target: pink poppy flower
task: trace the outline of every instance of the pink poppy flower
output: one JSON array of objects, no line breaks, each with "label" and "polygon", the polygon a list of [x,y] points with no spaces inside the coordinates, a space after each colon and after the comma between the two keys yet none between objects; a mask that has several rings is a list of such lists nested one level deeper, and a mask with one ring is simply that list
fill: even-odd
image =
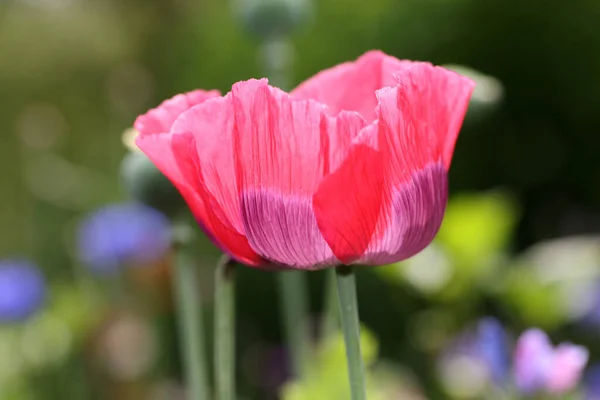
[{"label": "pink poppy flower", "polygon": [[455,144],[474,85],[472,81],[451,71],[427,63],[402,61],[378,51],[370,51],[354,62],[345,63],[319,73],[302,84],[289,94],[269,85],[266,79],[237,82],[225,96],[199,91],[177,96],[137,119],[135,127],[140,133],[136,143],[181,192],[195,216],[217,244],[236,259],[251,266],[284,268],[315,269],[342,264],[359,263],[377,265],[399,261],[418,253],[432,241],[441,223],[447,201],[447,174]]}]

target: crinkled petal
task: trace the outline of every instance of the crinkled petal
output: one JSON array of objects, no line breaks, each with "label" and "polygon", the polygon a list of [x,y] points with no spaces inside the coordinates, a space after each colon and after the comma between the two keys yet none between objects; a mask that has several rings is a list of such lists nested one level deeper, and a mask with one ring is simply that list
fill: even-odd
[{"label": "crinkled petal", "polygon": [[339,263],[319,231],[313,209],[312,197],[325,173],[329,158],[327,137],[323,128],[325,119],[324,106],[312,101],[294,101],[285,93],[268,85],[266,80],[252,80],[234,85],[231,93],[235,111],[234,152],[237,168],[237,181],[241,204],[243,226],[251,246],[262,257],[276,263],[303,269],[316,268]]},{"label": "crinkled petal", "polygon": [[219,92],[215,90],[208,91],[200,90],[196,90],[186,93],[177,95],[169,99],[164,101],[157,107],[138,117],[134,123],[134,127],[141,135],[145,135],[162,133],[166,133],[170,132],[172,125],[181,114],[197,104],[200,104],[210,98],[221,96]]},{"label": "crinkled petal", "polygon": [[382,158],[377,150],[365,143],[356,143],[352,147],[344,162],[331,174],[322,181],[313,199],[315,212],[320,230],[336,257],[345,264],[353,263],[362,256],[370,243],[378,221],[383,199],[384,173],[384,166]]},{"label": "crinkled petal", "polygon": [[140,136],[137,140],[137,144],[147,156],[151,158],[159,170],[168,177],[179,190],[194,215],[199,221],[202,228],[218,247],[241,262],[254,266],[260,265],[262,261],[258,255],[250,248],[244,235],[232,228],[230,223],[224,216],[221,207],[208,190],[204,184],[194,137],[190,132],[179,134],[163,134]]},{"label": "crinkled petal", "polygon": [[378,118],[378,145],[387,168],[385,187],[386,201],[375,235],[361,262],[377,265],[401,261],[417,253],[427,246],[433,239],[441,224],[447,200],[447,174],[455,141],[466,111],[473,85],[472,81],[448,70],[425,63],[413,63],[396,76],[399,85],[382,89],[377,92],[379,103],[377,110]]},{"label": "crinkled petal", "polygon": [[403,260],[416,254],[425,248],[434,238],[441,224],[447,200],[447,175],[445,169],[439,164],[432,164],[422,170],[414,172],[410,181],[391,189],[386,182],[384,186],[383,203],[379,220],[371,241],[360,262],[369,265],[383,265]]},{"label": "crinkled petal", "polygon": [[218,206],[216,210],[220,220],[232,229],[240,233],[244,232],[241,219],[239,198],[237,188],[237,178],[234,162],[233,143],[234,121],[234,111],[231,96],[228,96],[212,99],[194,107],[180,116],[171,129],[172,135],[176,135],[180,132],[188,132],[192,135],[197,157],[198,184],[202,186],[214,199]]},{"label": "crinkled petal", "polygon": [[383,87],[396,85],[394,74],[403,70],[413,63],[406,61],[402,61],[377,50],[366,53],[353,62],[347,62],[325,70],[315,75],[298,86],[291,94],[294,98],[305,99],[314,99],[330,107],[328,111],[332,116],[343,110],[359,112],[369,122],[376,118],[375,110],[377,103],[375,92]]},{"label": "crinkled petal", "polygon": [[[323,118],[321,126],[324,146],[326,148],[325,153],[329,153],[329,158],[325,160],[324,171],[326,175],[333,171],[337,170],[347,157],[354,145],[360,135],[364,134],[363,129],[367,125],[363,117],[358,112],[352,112],[342,111],[334,117]],[[373,146],[376,147],[376,137],[374,136]]]},{"label": "crinkled petal", "polygon": [[377,94],[379,102],[378,113],[380,130],[379,134],[380,146],[388,151],[388,157],[391,168],[391,184],[396,185],[409,179],[412,172],[422,169],[432,163],[442,161],[445,168],[449,168],[455,143],[468,107],[470,97],[474,88],[474,81],[449,70],[426,63],[412,63],[409,67],[396,75],[397,87],[380,89]]}]

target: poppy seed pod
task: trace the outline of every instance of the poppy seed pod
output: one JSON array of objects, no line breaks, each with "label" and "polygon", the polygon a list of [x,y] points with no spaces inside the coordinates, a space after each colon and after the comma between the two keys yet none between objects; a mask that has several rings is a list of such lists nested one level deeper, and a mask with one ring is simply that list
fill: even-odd
[{"label": "poppy seed pod", "polygon": [[281,37],[289,35],[294,29],[306,21],[309,17],[311,13],[311,7],[310,0],[237,0],[234,5],[237,14],[243,27],[249,32],[261,39],[265,39]]},{"label": "poppy seed pod", "polygon": [[158,210],[169,216],[173,216],[180,211],[185,208],[185,203],[178,191],[168,179],[161,173],[147,156],[139,151],[127,153],[121,164],[121,175],[123,184],[129,196],[135,200]]}]

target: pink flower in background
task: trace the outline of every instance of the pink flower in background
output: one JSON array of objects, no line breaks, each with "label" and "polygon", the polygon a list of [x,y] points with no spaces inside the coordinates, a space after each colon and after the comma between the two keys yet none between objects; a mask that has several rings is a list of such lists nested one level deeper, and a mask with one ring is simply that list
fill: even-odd
[{"label": "pink flower in background", "polygon": [[581,379],[583,371],[588,361],[589,354],[586,348],[568,343],[563,343],[554,348],[543,331],[536,329],[530,329],[521,335],[517,343],[514,360],[515,383],[520,392],[527,395],[543,392],[554,394],[562,394],[575,388]]},{"label": "pink flower in background", "polygon": [[447,200],[447,174],[456,141],[474,85],[472,81],[446,69],[419,62],[401,61],[377,51],[370,51],[354,62],[345,63],[324,71],[311,78],[289,94],[269,85],[266,79],[239,82],[222,98],[215,92],[198,91],[177,96],[137,119],[135,127],[140,133],[136,143],[180,191],[203,228],[221,248],[240,261],[253,266],[277,265],[283,268],[316,269],[341,264],[360,263],[377,265],[400,261],[417,253],[431,242],[441,223]]}]

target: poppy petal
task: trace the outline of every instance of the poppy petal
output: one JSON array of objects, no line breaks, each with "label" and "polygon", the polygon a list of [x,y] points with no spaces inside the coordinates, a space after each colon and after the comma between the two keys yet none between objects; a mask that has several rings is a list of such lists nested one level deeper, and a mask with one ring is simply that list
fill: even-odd
[{"label": "poppy petal", "polygon": [[337,170],[323,180],[313,198],[314,209],[320,230],[337,258],[344,264],[349,264],[359,259],[364,253],[370,243],[378,221],[383,199],[384,173],[384,166],[383,161],[378,151],[364,143],[358,143],[353,146],[347,157]]},{"label": "poppy petal", "polygon": [[[160,171],[175,185],[186,201],[196,218],[205,223],[207,218],[203,201],[198,197],[196,188],[192,185],[195,180],[195,171],[188,169],[181,169],[180,166],[184,164],[182,159],[188,160],[187,154],[176,154],[172,147],[171,135],[167,133],[161,134],[138,136],[136,143],[140,148],[153,162]],[[211,231],[210,227],[204,227],[209,231]]]},{"label": "poppy petal", "polygon": [[367,125],[363,117],[358,112],[353,112],[341,111],[337,116],[324,118],[321,125],[323,141],[323,147],[329,155],[325,160],[326,164],[324,168],[325,175],[328,175],[331,171],[335,171],[344,161],[353,147],[355,141],[362,133],[363,128]]},{"label": "poppy petal", "polygon": [[219,92],[215,90],[208,91],[200,90],[197,90],[186,93],[177,95],[164,101],[157,107],[148,111],[144,114],[139,116],[134,123],[134,127],[141,135],[145,135],[170,132],[171,127],[179,116],[190,108],[207,100],[207,99],[220,96]]},{"label": "poppy petal", "polygon": [[387,149],[392,176],[391,184],[395,185],[406,181],[414,171],[423,169],[428,163],[442,161],[445,167],[449,168],[455,143],[465,115],[474,86],[473,81],[454,72],[426,63],[412,63],[409,67],[396,75],[397,86],[376,91],[379,102],[377,112],[379,120],[379,142],[383,149]]},{"label": "poppy petal", "polygon": [[447,200],[447,174],[455,142],[468,105],[469,98],[473,88],[472,81],[448,70],[425,63],[414,63],[397,75],[398,86],[385,88],[378,91],[378,140],[382,155],[388,169],[386,177],[386,203],[372,243],[361,261],[370,264],[383,264],[400,261],[419,252],[431,242],[440,227]]},{"label": "poppy petal", "polygon": [[[198,183],[191,195],[193,203],[204,205],[204,216],[202,220],[204,224],[212,233],[214,238],[218,238],[217,244],[222,250],[241,262],[253,266],[260,266],[264,262],[257,253],[249,246],[248,241],[244,234],[235,228],[231,221],[233,217],[226,211],[229,207],[222,203],[222,191],[211,192],[206,184],[207,181],[203,174],[202,165],[207,165],[201,162],[197,152],[196,140],[191,133],[172,135],[172,146],[174,151],[178,156],[179,166],[182,171],[189,171],[190,176],[195,176],[193,181]],[[188,197],[184,196],[189,205]]]},{"label": "poppy petal", "polygon": [[394,74],[410,66],[412,62],[399,60],[380,51],[375,50],[367,52],[355,61],[344,63],[320,72],[298,86],[291,94],[295,98],[316,100],[328,106],[330,115],[335,115],[342,110],[359,112],[369,122],[376,118],[375,110],[377,103],[375,92],[382,87],[397,85]]},{"label": "poppy petal", "polygon": [[260,265],[261,259],[249,247],[245,237],[223,225],[217,217],[218,207],[205,189],[201,182],[195,143],[192,134],[162,134],[139,136],[137,140],[137,144],[147,156],[151,158],[159,170],[172,181],[182,195],[196,219],[200,222],[200,226],[217,247],[240,261],[249,265]]},{"label": "poppy petal", "polygon": [[339,263],[319,231],[312,205],[312,197],[322,179],[329,155],[327,151],[327,139],[323,134],[324,106],[312,101],[294,101],[285,93],[268,85],[266,80],[251,80],[234,85],[232,90],[235,112],[234,154],[237,165],[237,181],[242,203],[242,218],[246,234],[253,249],[264,258],[276,263],[303,269],[316,268]]},{"label": "poppy petal", "polygon": [[384,190],[384,199],[381,215],[371,242],[360,262],[369,265],[383,265],[403,260],[410,257],[424,249],[434,238],[441,224],[447,200],[447,173],[441,164],[433,164],[422,170],[415,172],[410,180],[391,190],[387,185]]},{"label": "poppy petal", "polygon": [[194,186],[194,191],[204,204],[206,221],[215,236],[230,253],[241,261],[256,265],[260,259],[249,246],[245,237],[241,219],[239,198],[237,193],[236,176],[233,159],[232,138],[233,129],[232,106],[231,97],[215,98],[193,107],[179,117],[172,127],[171,133],[173,149],[177,152],[179,169],[188,171],[190,184]]}]

